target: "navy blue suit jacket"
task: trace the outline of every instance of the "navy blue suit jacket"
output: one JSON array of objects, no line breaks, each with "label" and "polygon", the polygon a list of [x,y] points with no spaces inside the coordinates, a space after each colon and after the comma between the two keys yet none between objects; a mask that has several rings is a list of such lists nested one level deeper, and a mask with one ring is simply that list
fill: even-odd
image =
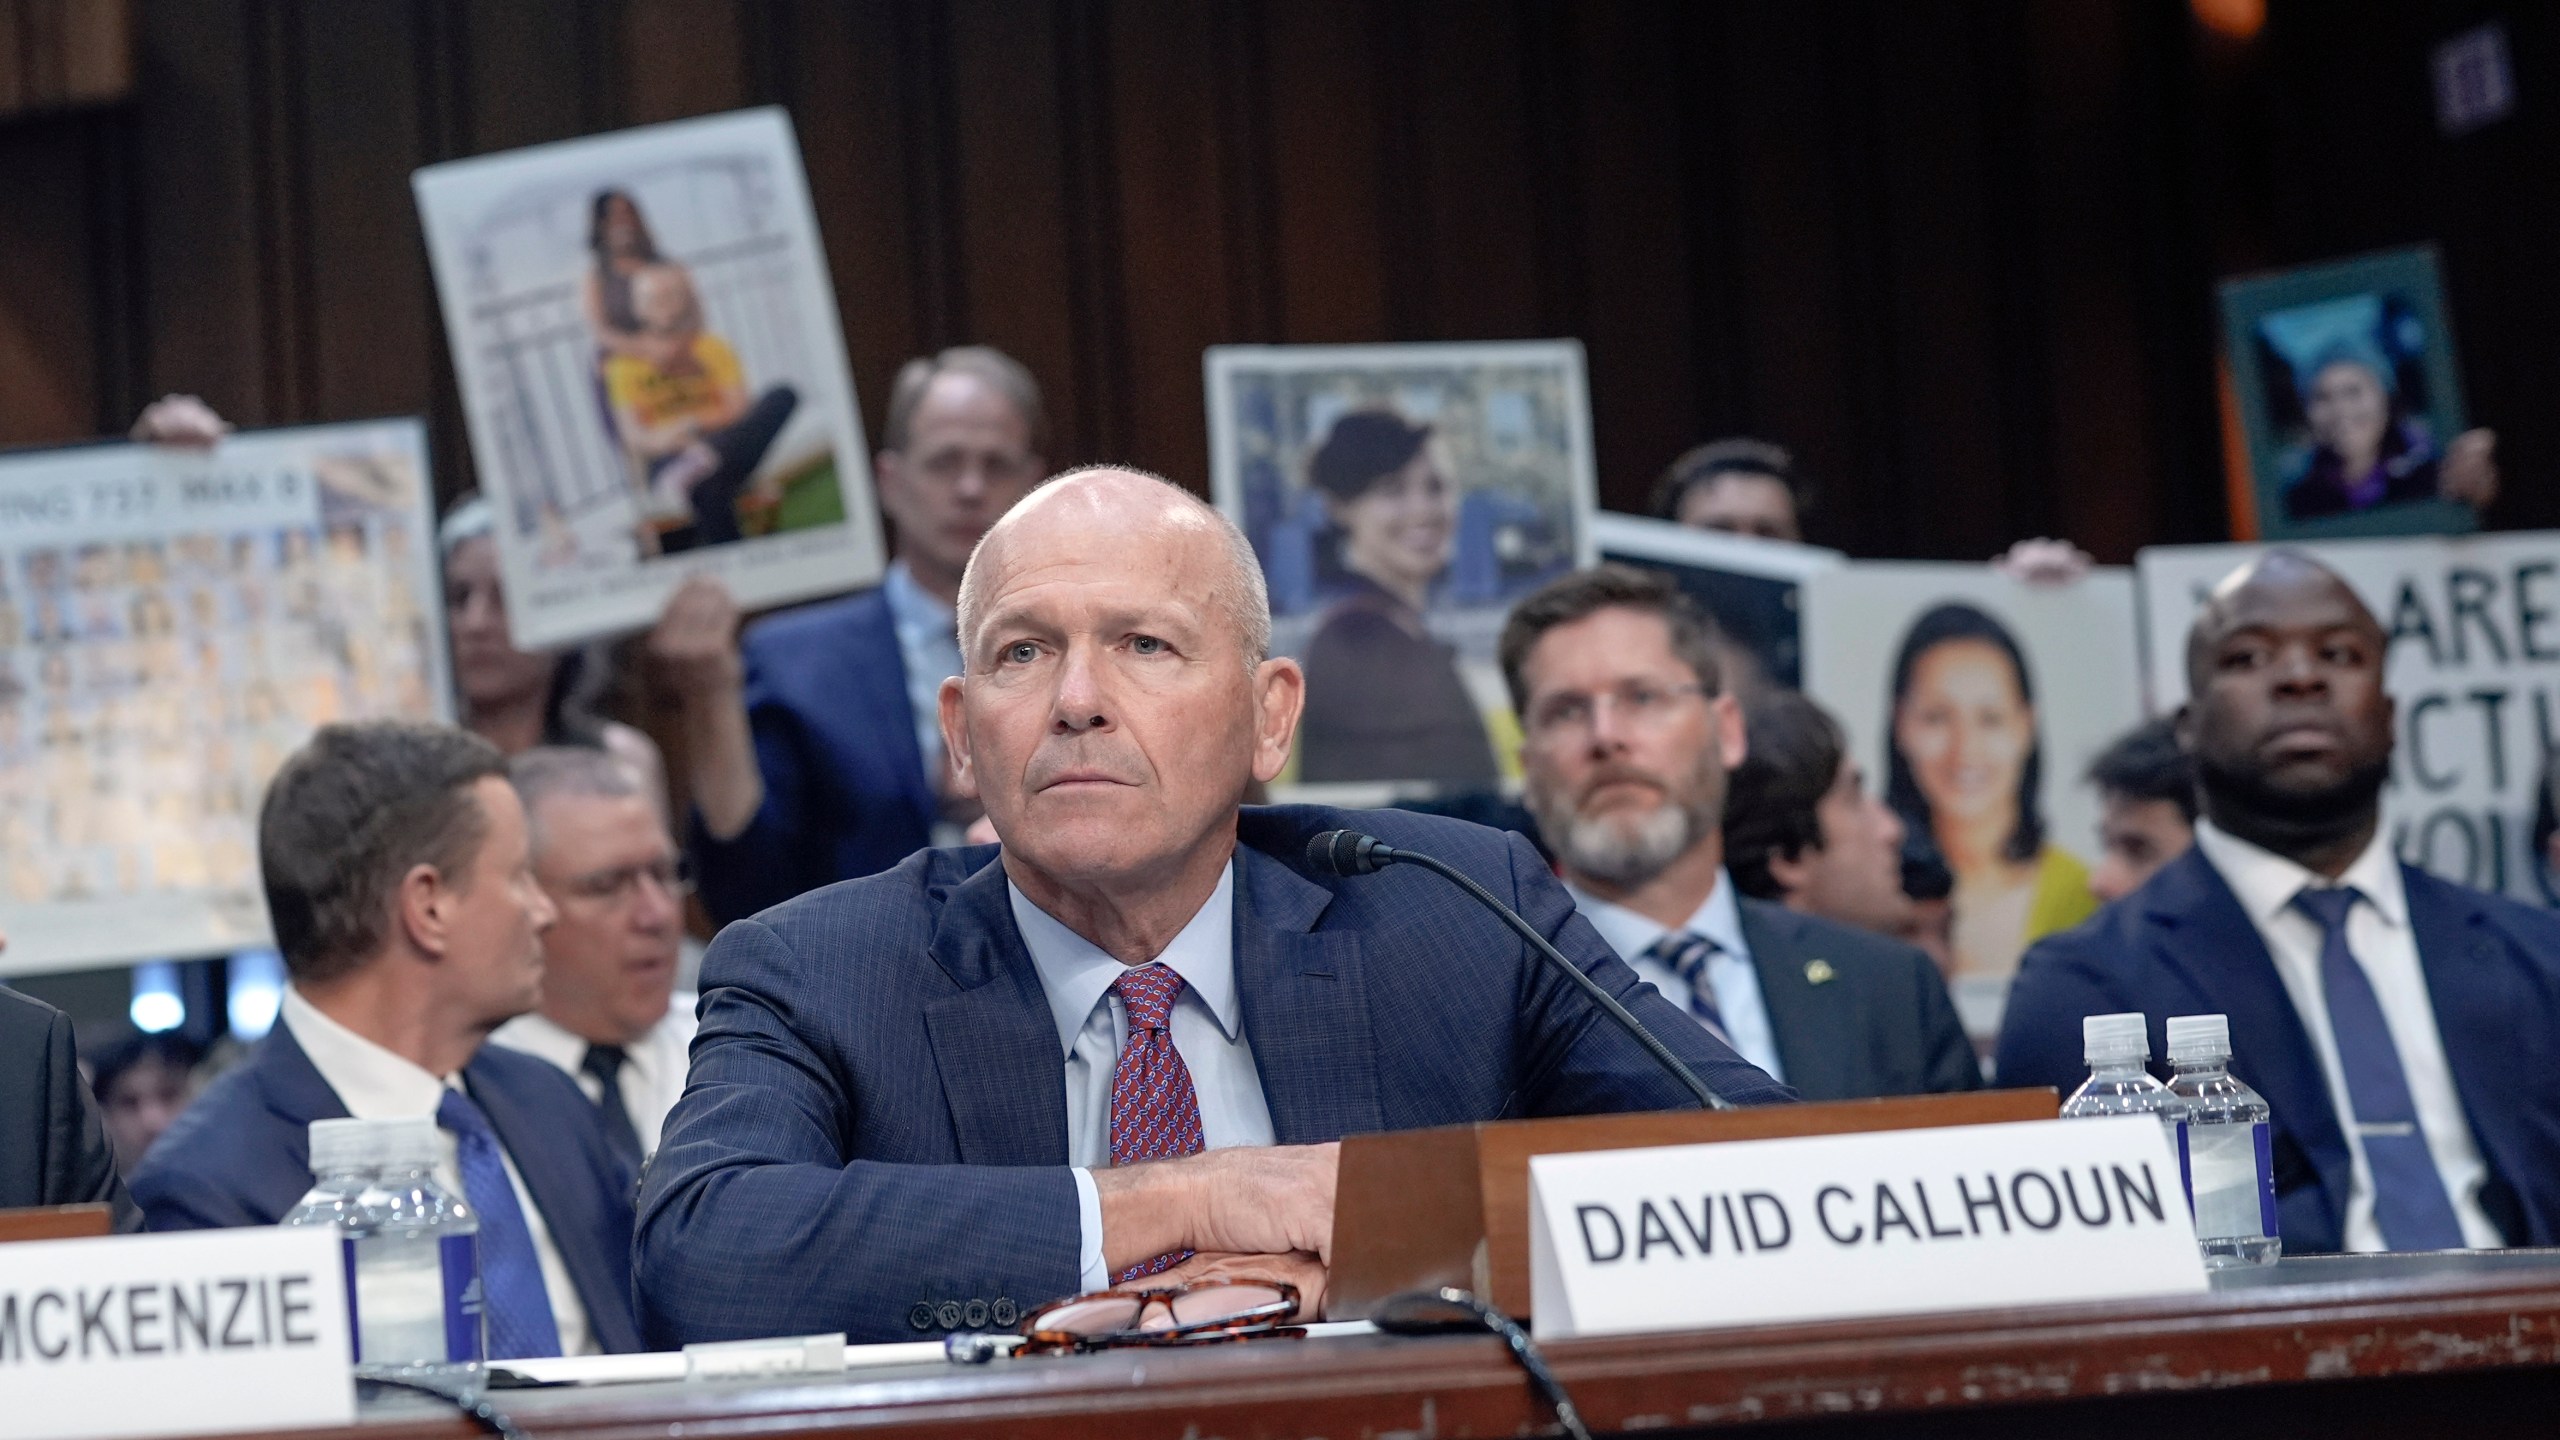
[{"label": "navy blue suit jacket", "polygon": [[[241,1065],[216,1081],[152,1147],[132,1178],[132,1191],[151,1231],[275,1225],[315,1182],[307,1160],[310,1121],[346,1117],[347,1109],[282,1023],[278,1023]],[[631,1176],[606,1145],[591,1103],[566,1075],[544,1060],[485,1044],[462,1073],[468,1091],[487,1116],[530,1193],[574,1282],[598,1345],[610,1354],[643,1349],[630,1298]]]},{"label": "navy blue suit jacket", "polygon": [[1738,902],[1741,925],[1787,1083],[1806,1101],[1828,1101],[1968,1091],[1983,1085],[1979,1063],[1955,1013],[1944,979],[1929,956],[1912,945],[1769,902],[1742,896]]},{"label": "navy blue suit jacket", "polygon": [[768,617],[747,630],[743,643],[746,705],[766,796],[747,828],[728,841],[714,841],[696,820],[693,837],[702,897],[715,925],[745,917],[832,882],[878,873],[930,844],[938,802],[917,742],[905,667],[887,599],[878,589]]},{"label": "navy blue suit jacket", "polygon": [[[1998,1084],[2054,1086],[2067,1095],[2086,1076],[2080,1021],[2087,1015],[2141,1010],[2150,1018],[2152,1054],[2165,1056],[2165,1019],[2171,1015],[2217,1013],[2229,1016],[2236,1074],[2270,1102],[2282,1241],[2288,1254],[2341,1250],[2352,1159],[2317,1053],[2257,930],[2220,874],[2196,848],[2077,930],[2042,940],[2026,954],[2010,993],[1996,1059]],[[2560,917],[2402,867],[2410,920],[2456,1090],[2490,1173],[2482,1205],[2512,1245],[2560,1244]]]},{"label": "navy blue suit jacket", "polygon": [[[995,847],[926,851],[886,874],[830,887],[723,930],[708,954],[690,1079],[643,1183],[635,1267],[645,1328],[654,1344],[840,1330],[863,1341],[995,1323],[1080,1286],[1080,1234],[1057,1025],[1015,924]],[[1585,997],[1448,882],[1411,868],[1351,879],[1312,879],[1297,868],[1312,834],[1347,823],[1444,858],[1507,901],[1633,1010],[1712,1087],[1737,1104],[1789,1100],[1793,1094],[1717,1042],[1618,961],[1524,839],[1461,822],[1402,813],[1282,807],[1244,810],[1236,859],[1234,962],[1246,1033],[1280,1144],[1507,1117],[1682,1108],[1695,1103]]]}]

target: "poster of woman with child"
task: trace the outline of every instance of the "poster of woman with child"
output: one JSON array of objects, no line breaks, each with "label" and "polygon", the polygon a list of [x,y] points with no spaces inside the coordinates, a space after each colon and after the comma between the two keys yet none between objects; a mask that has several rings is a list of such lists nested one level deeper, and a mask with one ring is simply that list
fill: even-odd
[{"label": "poster of woman with child", "polygon": [[646,626],[689,572],[711,570],[750,608],[851,588],[878,578],[884,562],[863,437],[817,227],[793,134],[782,111],[768,109],[662,125],[429,167],[413,177],[465,407],[480,487],[495,506],[515,644],[533,650]]}]

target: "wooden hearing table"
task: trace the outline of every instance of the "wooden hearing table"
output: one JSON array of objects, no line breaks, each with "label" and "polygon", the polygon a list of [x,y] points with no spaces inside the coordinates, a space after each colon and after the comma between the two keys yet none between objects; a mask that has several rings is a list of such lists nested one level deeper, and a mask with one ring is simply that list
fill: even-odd
[{"label": "wooden hearing table", "polygon": [[[1548,1355],[1595,1431],[1745,1431],[1768,1421],[1792,1436],[2246,1436],[2548,1436],[2560,1431],[2560,1251],[2304,1259],[2219,1282],[2212,1294],[2173,1299],[1553,1343]],[[700,1440],[710,1437],[1041,1435],[1046,1440],[1340,1440],[1552,1434],[1552,1420],[1492,1338],[1361,1336],[1218,1346],[1196,1351],[1007,1359],[976,1367],[931,1362],[794,1382],[681,1383],[501,1392],[502,1407],[536,1440]],[[421,1397],[369,1398],[359,1425],[336,1440],[459,1440],[479,1432]]]}]

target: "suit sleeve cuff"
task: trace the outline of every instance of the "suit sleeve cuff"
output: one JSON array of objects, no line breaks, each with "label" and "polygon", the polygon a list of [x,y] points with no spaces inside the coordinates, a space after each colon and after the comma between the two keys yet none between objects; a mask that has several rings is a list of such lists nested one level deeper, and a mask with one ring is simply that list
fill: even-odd
[{"label": "suit sleeve cuff", "polygon": [[1080,1235],[1079,1261],[1081,1272],[1080,1293],[1095,1293],[1109,1288],[1109,1276],[1104,1256],[1102,1220],[1098,1189],[1088,1168],[1078,1167],[1072,1170],[1077,1192]]}]

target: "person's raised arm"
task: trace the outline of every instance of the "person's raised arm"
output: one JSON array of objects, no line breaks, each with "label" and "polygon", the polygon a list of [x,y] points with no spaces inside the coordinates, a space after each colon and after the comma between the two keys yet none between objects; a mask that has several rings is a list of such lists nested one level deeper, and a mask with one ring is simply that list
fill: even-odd
[{"label": "person's raised arm", "polygon": [[2477,428],[2461,433],[2448,446],[2438,475],[2442,496],[2484,512],[2499,495],[2501,477],[2495,454],[2496,434],[2490,429]]},{"label": "person's raised arm", "polygon": [[697,573],[676,590],[645,644],[662,677],[679,701],[685,739],[684,766],[690,793],[713,840],[728,840],[746,829],[764,803],[765,791],[744,699],[738,608],[725,586],[715,577]]}]

